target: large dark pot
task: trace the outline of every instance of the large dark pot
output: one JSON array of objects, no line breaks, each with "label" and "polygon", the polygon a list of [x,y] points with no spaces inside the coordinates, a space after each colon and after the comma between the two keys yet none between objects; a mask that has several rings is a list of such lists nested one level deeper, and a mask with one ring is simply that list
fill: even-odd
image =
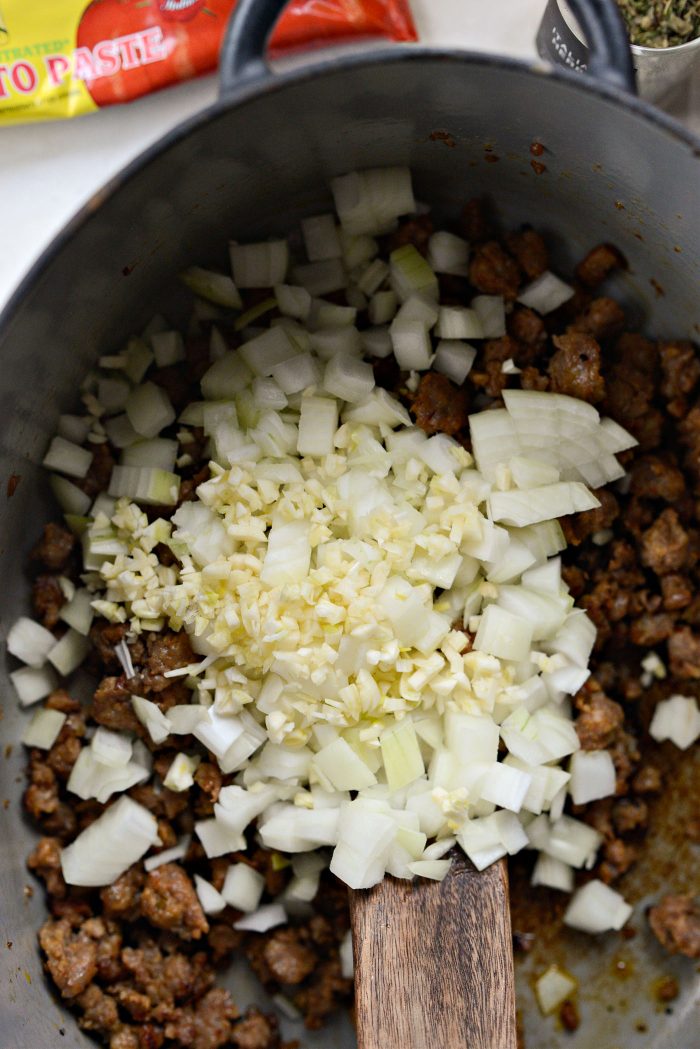
[{"label": "large dark pot", "polygon": [[[271,76],[259,56],[283,0],[242,0],[224,58],[221,101],[165,137],[91,200],[35,265],[0,319],[0,412],[2,417],[0,523],[3,563],[0,630],[4,634],[28,601],[23,566],[30,546],[51,512],[39,464],[61,412],[76,407],[79,380],[99,353],[111,352],[158,308],[178,309],[166,290],[170,278],[191,261],[225,263],[225,240],[287,231],[300,216],[328,207],[328,178],[356,167],[410,164],[419,196],[454,214],[469,196],[487,192],[496,200],[506,226],[530,221],[551,235],[564,269],[596,241],[611,240],[631,262],[616,291],[652,333],[690,337],[700,333],[700,208],[698,204],[700,142],[635,96],[628,50],[612,0],[572,0],[593,48],[590,76],[504,58],[418,47],[398,47],[320,61],[311,67]],[[49,994],[34,941],[44,908],[40,890],[31,899],[23,888],[33,881],[24,867],[33,836],[22,819],[18,802],[23,761],[21,746],[0,763],[1,797],[10,799],[9,808],[0,807],[2,889],[0,943],[13,942],[3,958],[6,979],[0,1043],[10,1049],[71,1049],[92,1044]],[[688,978],[672,1017],[655,1014],[650,998],[633,1002],[633,1012],[588,1016],[580,1034],[566,1038],[570,1047],[623,1044],[688,1049],[694,1042],[691,966],[679,969]],[[3,666],[3,742],[16,744],[23,721]],[[598,941],[581,963],[591,979],[610,964],[619,942]],[[559,1043],[552,1025],[533,1014],[526,1020],[538,1049]],[[354,1043],[348,1024],[342,1030],[303,1039],[306,1045],[349,1047]],[[533,139],[545,145],[543,174],[530,165]],[[673,971],[673,964],[658,957],[650,972]],[[633,1021],[647,1018],[650,1034],[633,1033]],[[11,475],[21,478],[12,495]]]}]

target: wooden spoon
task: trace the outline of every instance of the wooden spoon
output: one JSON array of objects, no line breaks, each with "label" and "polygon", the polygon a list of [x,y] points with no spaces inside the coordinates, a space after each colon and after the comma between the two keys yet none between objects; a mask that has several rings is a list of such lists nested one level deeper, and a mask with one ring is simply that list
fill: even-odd
[{"label": "wooden spoon", "polygon": [[442,883],[425,881],[409,882],[387,877],[371,890],[350,891],[350,900],[355,969],[356,1019],[359,1049],[516,1049],[516,1029],[513,961],[506,859],[478,873],[463,852],[455,850],[451,869]]}]

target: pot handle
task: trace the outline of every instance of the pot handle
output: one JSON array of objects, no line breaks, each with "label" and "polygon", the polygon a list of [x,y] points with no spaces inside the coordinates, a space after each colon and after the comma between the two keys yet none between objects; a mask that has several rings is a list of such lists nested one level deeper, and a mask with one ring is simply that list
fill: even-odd
[{"label": "pot handle", "polygon": [[[271,75],[265,58],[267,42],[288,0],[239,0],[232,15],[221,52],[220,67],[221,95],[226,96],[245,82],[263,81]],[[588,40],[590,51],[588,70],[590,75],[615,87],[635,93],[635,77],[629,43],[623,20],[615,0],[569,0],[570,5]]]},{"label": "pot handle", "polygon": [[567,0],[588,42],[589,54],[587,65],[588,74],[599,80],[636,95],[636,80],[629,40],[625,24],[619,7],[615,0]]},{"label": "pot handle", "polygon": [[242,83],[255,80],[260,81],[271,75],[265,58],[268,40],[288,0],[238,0],[228,26],[220,57],[220,82],[221,94],[224,98]]}]

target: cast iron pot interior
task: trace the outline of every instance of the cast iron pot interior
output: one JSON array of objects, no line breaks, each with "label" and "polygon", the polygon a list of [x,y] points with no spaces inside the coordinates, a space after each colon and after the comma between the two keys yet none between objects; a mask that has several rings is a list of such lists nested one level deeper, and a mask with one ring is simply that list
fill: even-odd
[{"label": "cast iron pot interior", "polygon": [[[470,196],[486,193],[493,198],[506,228],[528,221],[548,235],[557,267],[564,273],[589,247],[604,239],[616,243],[631,265],[611,290],[627,304],[631,317],[653,334],[692,338],[700,331],[697,293],[699,272],[698,146],[676,126],[617,89],[589,83],[573,75],[475,55],[398,49],[323,64],[257,84],[252,81],[171,135],[95,197],[32,271],[0,322],[0,464],[0,527],[3,583],[0,595],[1,636],[29,604],[24,564],[43,523],[56,513],[39,466],[60,412],[78,409],[79,380],[100,353],[113,352],[158,309],[176,321],[181,314],[181,295],[172,279],[189,262],[227,265],[226,241],[287,232],[301,216],[329,208],[328,178],[355,168],[407,163],[414,171],[418,198],[433,203],[440,214],[455,215]],[[3,740],[15,748],[0,765],[6,809],[0,807],[2,883],[0,943],[13,942],[4,959],[8,979],[1,1044],[20,1049],[93,1046],[52,995],[43,976],[35,938],[44,916],[43,893],[24,867],[35,836],[22,819],[19,802],[24,755],[17,743],[24,721],[7,678],[11,660],[2,659]],[[676,973],[686,989],[661,1028],[648,997],[635,1002],[635,1011],[588,1016],[579,1034],[566,1037],[570,1048],[633,1043],[641,1049],[691,1046],[691,967],[667,958],[641,933],[637,941],[660,971]],[[603,937],[567,963],[589,981],[605,968],[619,944]],[[542,1049],[559,1044],[560,1035],[533,1011],[525,1018],[531,1042]],[[345,1021],[331,1032],[302,1038],[307,1046],[353,1046],[351,1028]],[[543,143],[545,171],[537,175],[530,164],[533,139]],[[238,980],[232,986],[241,1005],[253,995]],[[641,969],[640,984],[628,985],[627,995],[639,998],[647,970]],[[648,1019],[649,1034],[631,1032],[636,1018]],[[12,497],[4,488],[13,474],[20,478]],[[292,1024],[288,1036],[303,1036]]]}]

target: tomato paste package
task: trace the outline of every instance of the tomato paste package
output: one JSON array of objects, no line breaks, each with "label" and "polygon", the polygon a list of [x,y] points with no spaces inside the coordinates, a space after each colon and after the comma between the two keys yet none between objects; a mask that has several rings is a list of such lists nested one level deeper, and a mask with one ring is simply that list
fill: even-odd
[{"label": "tomato paste package", "polygon": [[[91,0],[0,0],[0,124],[78,116],[111,104],[127,102],[180,81],[215,70],[227,23],[237,0]],[[369,37],[383,37],[398,41],[416,40],[416,33],[407,0],[293,0],[280,19],[271,41],[271,55],[314,45],[346,42]]]}]

